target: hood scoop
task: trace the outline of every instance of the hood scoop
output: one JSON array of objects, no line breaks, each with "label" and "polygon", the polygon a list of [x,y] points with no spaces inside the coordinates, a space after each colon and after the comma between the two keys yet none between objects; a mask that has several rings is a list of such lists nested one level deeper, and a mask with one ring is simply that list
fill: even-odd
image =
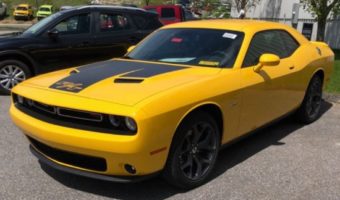
[{"label": "hood scoop", "polygon": [[114,81],[114,83],[140,83],[144,81],[144,79],[138,79],[124,78],[116,78]]}]

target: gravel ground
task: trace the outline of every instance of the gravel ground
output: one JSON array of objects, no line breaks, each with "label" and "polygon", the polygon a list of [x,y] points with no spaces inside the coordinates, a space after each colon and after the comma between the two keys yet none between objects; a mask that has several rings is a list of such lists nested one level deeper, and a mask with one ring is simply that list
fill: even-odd
[{"label": "gravel ground", "polygon": [[190,191],[181,191],[171,187],[158,178],[135,184],[117,184],[94,180],[63,173],[39,164],[34,156],[29,153],[27,140],[12,123],[8,115],[9,97],[0,96],[0,200],[15,199],[138,199],[222,199],[262,199],[286,200],[291,199],[306,199],[310,200],[317,199],[340,199],[340,104],[336,103],[324,102],[323,107],[323,116],[313,124],[306,126],[302,126],[293,122],[288,118],[257,133],[221,151],[213,178],[209,183]]}]

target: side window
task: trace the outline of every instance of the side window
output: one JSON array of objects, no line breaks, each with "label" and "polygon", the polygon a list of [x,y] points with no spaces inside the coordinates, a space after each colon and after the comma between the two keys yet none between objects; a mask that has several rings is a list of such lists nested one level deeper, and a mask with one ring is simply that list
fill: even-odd
[{"label": "side window", "polygon": [[175,18],[175,12],[174,8],[162,8],[161,11],[161,18]]},{"label": "side window", "polygon": [[149,17],[138,15],[132,15],[132,17],[135,23],[139,29],[148,30],[153,30],[158,28],[162,26],[161,22],[158,19],[158,17]]},{"label": "side window", "polygon": [[115,14],[111,13],[109,14],[105,13],[101,13],[100,16],[100,32],[109,32],[123,30],[127,30],[131,29],[131,25],[127,17],[121,14]]},{"label": "side window", "polygon": [[247,67],[257,65],[259,61],[259,59],[261,55],[266,53],[275,54],[282,58],[286,57],[285,49],[285,45],[282,39],[281,38],[280,31],[272,30],[274,31],[266,31],[257,33],[253,38],[248,49],[245,59],[243,63],[243,67]]},{"label": "side window", "polygon": [[145,29],[146,25],[147,25],[148,21],[145,17],[138,15],[133,15],[132,17],[136,25],[139,29]]},{"label": "side window", "polygon": [[54,29],[58,31],[60,35],[78,34],[82,34],[89,33],[90,31],[90,14],[83,14],[79,15],[73,16],[62,21],[58,24],[56,25]]},{"label": "side window", "polygon": [[299,43],[288,33],[284,31],[279,31],[284,44],[285,44],[286,53],[285,57],[288,57],[292,55],[296,50],[299,46]]},{"label": "side window", "polygon": [[149,18],[148,21],[149,21],[145,29],[148,30],[158,29],[160,27],[164,25],[159,21],[158,17],[151,17],[153,18]]}]

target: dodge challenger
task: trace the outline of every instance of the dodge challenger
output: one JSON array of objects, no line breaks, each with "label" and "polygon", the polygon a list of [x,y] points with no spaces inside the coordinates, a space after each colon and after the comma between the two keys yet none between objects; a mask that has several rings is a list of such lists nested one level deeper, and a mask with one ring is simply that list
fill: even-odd
[{"label": "dodge challenger", "polygon": [[159,174],[170,183],[181,188],[189,189],[203,184],[208,181],[215,165],[217,156],[222,146],[226,145],[255,130],[291,114],[301,123],[311,123],[319,118],[322,99],[322,92],[332,72],[334,57],[332,50],[325,43],[309,41],[294,29],[282,24],[258,21],[236,20],[209,20],[180,23],[166,26],[156,31],[137,45],[130,47],[124,57],[50,73],[35,77],[21,83],[12,90],[12,102],[10,114],[14,122],[23,132],[30,142],[30,150],[43,163],[66,172],[98,179],[121,182],[139,181]]}]

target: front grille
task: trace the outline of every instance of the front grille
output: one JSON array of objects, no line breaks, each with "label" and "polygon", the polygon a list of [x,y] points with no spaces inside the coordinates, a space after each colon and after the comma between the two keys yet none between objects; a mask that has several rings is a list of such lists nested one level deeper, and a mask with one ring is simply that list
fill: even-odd
[{"label": "front grille", "polygon": [[22,112],[33,117],[38,119],[49,123],[66,127],[79,129],[92,131],[96,132],[105,133],[125,135],[134,135],[137,133],[129,130],[125,127],[121,129],[115,129],[110,122],[109,115],[91,112],[77,110],[61,107],[49,105],[36,101],[13,94],[12,93],[14,105]]},{"label": "front grille", "polygon": [[84,155],[74,153],[61,150],[51,147],[40,142],[30,137],[28,137],[29,140],[34,147],[43,154],[59,162],[86,169],[98,171],[106,171],[107,167],[106,160],[102,158],[95,157]]}]

